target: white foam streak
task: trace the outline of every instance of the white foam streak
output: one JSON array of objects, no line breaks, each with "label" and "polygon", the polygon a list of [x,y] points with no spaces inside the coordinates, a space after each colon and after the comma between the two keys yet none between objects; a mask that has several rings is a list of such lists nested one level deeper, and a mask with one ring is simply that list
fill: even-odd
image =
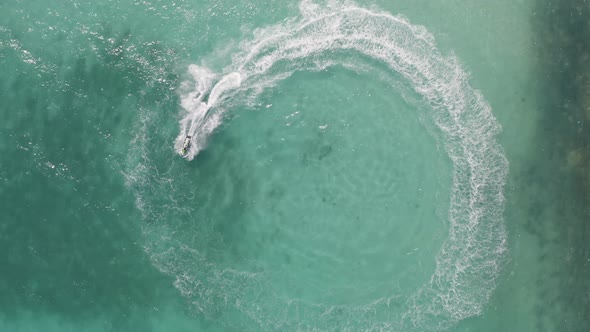
[{"label": "white foam streak", "polygon": [[[181,106],[187,113],[180,122],[181,131],[175,142],[175,150],[181,151],[186,136],[192,136],[192,148],[186,156],[187,159],[192,160],[197,153],[205,146],[206,139],[209,135],[220,123],[220,116],[216,114],[210,115],[210,110],[214,108],[224,99],[230,95],[230,91],[239,88],[241,83],[240,73],[234,72],[226,75],[213,86],[213,83],[217,76],[207,68],[194,65],[189,66],[189,72],[192,76],[194,83],[194,90],[190,90],[183,95],[181,102]],[[183,84],[183,89],[187,89],[190,84],[188,81]],[[208,93],[208,100],[204,100]]]}]

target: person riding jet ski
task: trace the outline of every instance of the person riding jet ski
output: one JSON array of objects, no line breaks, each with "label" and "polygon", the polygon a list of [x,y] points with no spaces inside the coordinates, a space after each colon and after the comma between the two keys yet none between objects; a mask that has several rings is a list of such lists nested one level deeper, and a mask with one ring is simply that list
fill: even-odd
[{"label": "person riding jet ski", "polygon": [[190,148],[191,144],[191,140],[192,136],[186,136],[186,137],[183,143],[183,147],[182,148],[181,153],[183,156],[187,154]]}]

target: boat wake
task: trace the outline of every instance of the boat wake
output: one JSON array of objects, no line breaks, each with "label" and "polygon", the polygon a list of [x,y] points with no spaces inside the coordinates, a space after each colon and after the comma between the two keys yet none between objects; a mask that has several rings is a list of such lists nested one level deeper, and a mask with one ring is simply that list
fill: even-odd
[{"label": "boat wake", "polygon": [[[365,324],[365,329],[388,329],[408,331],[439,330],[446,328],[465,318],[479,314],[493,292],[506,249],[506,233],[502,215],[504,204],[503,189],[508,170],[508,163],[502,149],[494,138],[501,128],[484,97],[469,85],[469,77],[455,56],[442,54],[436,47],[433,36],[422,26],[413,25],[405,18],[376,10],[363,8],[349,2],[344,4],[333,2],[321,6],[311,1],[305,0],[300,3],[300,15],[276,25],[255,30],[252,39],[242,41],[229,66],[218,74],[204,65],[191,65],[188,70],[191,77],[181,86],[182,114],[179,134],[175,142],[175,151],[181,151],[186,137],[192,137],[192,145],[185,157],[190,161],[205,147],[209,136],[220,125],[225,111],[240,105],[252,106],[263,91],[298,71],[318,71],[336,65],[359,69],[352,54],[358,55],[399,76],[417,92],[429,106],[428,117],[440,131],[446,151],[453,164],[451,197],[448,215],[449,235],[437,256],[435,271],[430,280],[406,301],[403,311],[380,320],[369,314],[388,306],[387,296],[374,302],[343,311],[315,304],[297,303],[298,311],[307,318],[303,321],[287,313],[278,320],[276,304],[246,303],[240,294],[260,281],[254,274],[219,269],[184,244],[171,245],[170,234],[150,237],[154,242],[146,248],[156,267],[176,278],[176,286],[201,313],[215,315],[209,305],[215,296],[227,306],[245,314],[265,328],[274,329],[288,328],[311,329],[321,325],[306,325],[306,321],[339,321],[345,329],[347,320]],[[145,232],[167,232],[155,220]],[[145,210],[146,201],[142,199],[142,185],[138,183],[138,201]],[[203,287],[201,278],[209,278],[215,287]],[[285,308],[293,307],[294,303],[284,303]],[[149,216],[145,217],[157,220],[163,216]]]}]

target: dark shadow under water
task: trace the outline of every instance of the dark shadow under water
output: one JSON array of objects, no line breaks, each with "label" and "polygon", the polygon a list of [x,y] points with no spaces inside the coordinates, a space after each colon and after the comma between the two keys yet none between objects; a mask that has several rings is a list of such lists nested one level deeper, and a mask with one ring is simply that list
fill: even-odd
[{"label": "dark shadow under water", "polygon": [[[114,55],[108,50],[101,50],[96,53],[79,54],[71,64],[62,58],[46,60],[56,69],[48,73],[19,62],[8,54],[8,63],[12,60],[19,75],[6,79],[0,87],[0,121],[4,123],[0,138],[3,143],[0,147],[0,210],[0,322],[18,320],[29,312],[34,316],[46,314],[82,324],[102,318],[104,330],[151,330],[150,316],[157,314],[158,306],[166,299],[177,296],[171,280],[152,267],[137,241],[139,234],[134,198],[125,186],[121,170],[132,135],[129,131],[139,95],[147,88],[138,64],[124,54]],[[163,95],[170,87],[164,86],[151,95]],[[124,32],[120,43],[126,43],[130,32]]]},{"label": "dark shadow under water", "polygon": [[[535,141],[539,144],[524,176],[531,183],[536,183],[543,193],[529,192],[528,213],[525,228],[537,237],[541,250],[537,255],[539,261],[553,259],[550,270],[538,276],[536,286],[538,290],[537,327],[539,331],[553,330],[566,331],[590,331],[590,229],[590,4],[583,0],[538,0],[535,8],[536,12],[532,22],[536,33],[537,64],[540,75],[540,94],[545,99],[539,100],[541,116]],[[557,281],[560,289],[553,289]]]}]

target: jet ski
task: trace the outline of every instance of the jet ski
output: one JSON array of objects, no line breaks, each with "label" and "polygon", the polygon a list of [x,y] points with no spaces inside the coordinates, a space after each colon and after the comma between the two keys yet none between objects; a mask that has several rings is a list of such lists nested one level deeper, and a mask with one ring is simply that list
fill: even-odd
[{"label": "jet ski", "polygon": [[184,140],[183,145],[181,152],[181,153],[184,157],[188,152],[191,146],[191,140],[192,136],[186,136]]}]

